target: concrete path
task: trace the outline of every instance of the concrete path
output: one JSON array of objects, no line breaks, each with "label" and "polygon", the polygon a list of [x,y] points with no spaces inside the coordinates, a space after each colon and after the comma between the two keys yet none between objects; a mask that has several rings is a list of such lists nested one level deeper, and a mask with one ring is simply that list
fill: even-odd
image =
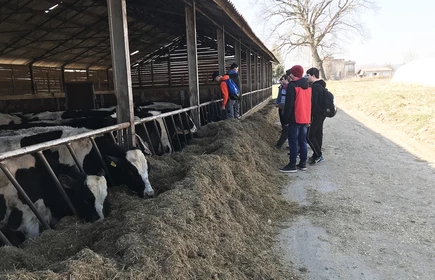
[{"label": "concrete path", "polygon": [[[425,151],[423,147],[385,125],[371,121],[357,114],[358,121],[340,110],[337,116],[325,121],[324,138],[324,151],[325,161],[314,166],[308,166],[308,170],[287,175],[295,179],[286,187],[283,194],[289,201],[297,203],[301,208],[300,214],[287,222],[278,237],[277,249],[294,272],[304,279],[435,279],[435,163],[426,161],[432,157],[433,151]],[[395,143],[388,139],[394,139]]]}]

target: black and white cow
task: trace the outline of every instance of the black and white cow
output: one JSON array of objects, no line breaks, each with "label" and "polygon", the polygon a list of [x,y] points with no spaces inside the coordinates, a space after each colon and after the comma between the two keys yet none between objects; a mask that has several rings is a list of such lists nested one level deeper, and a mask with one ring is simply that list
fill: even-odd
[{"label": "black and white cow", "polygon": [[11,114],[6,114],[0,113],[0,125],[20,124],[23,122],[22,118],[18,116]]},{"label": "black and white cow", "polygon": [[[138,149],[127,150],[104,136],[94,138],[96,142],[115,185],[126,185],[129,189],[140,197],[153,197],[154,191],[149,181],[149,165],[143,152]],[[96,175],[103,167],[97,152],[89,139],[83,139],[78,141],[74,141],[71,145],[77,156],[79,163],[83,168],[86,174],[91,175]],[[89,129],[65,127],[54,127],[32,128],[33,135],[24,137],[21,141],[21,147],[66,137],[89,131]],[[74,165],[75,163],[67,148],[63,145],[58,147],[53,148],[43,153],[49,155],[54,152],[60,163]]]},{"label": "black and white cow", "polygon": [[[3,161],[29,197],[32,202],[45,221],[50,225],[54,225],[59,219],[72,213],[61,195],[49,173],[40,160],[31,155],[27,155]],[[93,222],[104,218],[104,214],[107,194],[107,183],[103,173],[89,176],[83,173],[78,172],[75,166],[66,164],[62,164],[52,157],[47,155],[47,160],[61,183],[65,191],[75,208],[80,218],[87,222]],[[27,238],[34,237],[39,235],[39,221],[21,196],[2,171],[0,173],[0,225],[4,228],[6,233],[16,237],[20,236],[19,231]],[[5,150],[5,141],[0,149]],[[15,143],[20,143],[19,138]],[[23,136],[14,136],[18,138]],[[10,136],[7,138],[14,138]]]}]

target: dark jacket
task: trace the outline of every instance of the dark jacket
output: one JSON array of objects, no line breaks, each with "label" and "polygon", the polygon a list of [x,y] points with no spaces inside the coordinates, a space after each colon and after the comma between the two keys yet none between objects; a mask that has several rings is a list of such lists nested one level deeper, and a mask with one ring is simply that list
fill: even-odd
[{"label": "dark jacket", "polygon": [[321,105],[324,101],[324,90],[326,87],[326,82],[323,80],[319,80],[314,82],[311,86],[312,90],[312,109],[311,113],[313,117],[315,114],[322,113],[321,106]]},{"label": "dark jacket", "polygon": [[[291,81],[288,85],[287,89],[283,115],[283,121],[285,125],[291,123],[306,124],[310,124],[311,114],[311,89],[306,78],[301,78],[295,81]],[[296,92],[299,92],[297,97]]]},{"label": "dark jacket", "polygon": [[231,70],[228,70],[227,74],[239,87],[239,76],[238,71],[237,73],[234,69],[229,69]]}]

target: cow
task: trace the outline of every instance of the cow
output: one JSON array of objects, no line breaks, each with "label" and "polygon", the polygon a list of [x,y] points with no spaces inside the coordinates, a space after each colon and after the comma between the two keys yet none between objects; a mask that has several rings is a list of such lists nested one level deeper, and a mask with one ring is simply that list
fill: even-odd
[{"label": "cow", "polygon": [[[4,228],[0,228],[0,232],[4,235],[13,246],[17,246],[24,242],[25,240],[25,235],[20,231],[13,230],[5,227]],[[0,239],[0,247],[6,245]]]},{"label": "cow", "polygon": [[[5,160],[4,163],[28,196],[46,223],[53,226],[62,217],[73,214],[71,209],[66,204],[54,181],[40,159],[32,155],[26,155]],[[93,222],[104,218],[107,208],[107,183],[102,170],[96,175],[87,175],[78,171],[74,165],[62,164],[54,157],[47,156],[47,160],[72,203],[79,217],[86,222]],[[2,232],[16,240],[20,240],[21,234],[26,238],[39,236],[39,222],[27,203],[8,179],[4,173],[0,171],[0,224],[3,228]],[[9,138],[17,138],[15,143],[20,143],[19,139],[23,135],[17,135]],[[3,141],[1,148],[4,151],[6,145]]]},{"label": "cow", "polygon": [[[108,137],[101,136],[94,139],[102,155],[109,172],[109,176],[112,178],[115,185],[126,185],[130,190],[141,198],[154,196],[154,191],[149,181],[148,175],[150,167],[143,152],[136,148],[128,150],[108,139]],[[20,143],[21,147],[66,137],[89,131],[89,129],[81,128],[74,128],[61,126],[53,127],[32,128],[32,135],[23,137]],[[89,139],[81,139],[83,140],[74,141],[71,145],[76,154],[78,161],[87,175],[96,175],[103,167],[97,152]],[[57,157],[62,164],[74,165],[75,163],[68,150],[64,145],[52,148],[43,152],[47,155]]]},{"label": "cow", "polygon": [[6,114],[0,113],[0,125],[20,124],[23,122],[22,118],[18,116],[10,114]]}]

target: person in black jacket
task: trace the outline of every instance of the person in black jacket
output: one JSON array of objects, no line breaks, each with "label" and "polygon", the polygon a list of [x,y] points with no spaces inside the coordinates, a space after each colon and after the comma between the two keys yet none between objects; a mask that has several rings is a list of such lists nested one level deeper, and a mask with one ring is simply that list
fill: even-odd
[{"label": "person in black jacket", "polygon": [[[236,84],[239,88],[239,96],[241,95],[239,79],[238,66],[239,68],[238,64],[234,63],[232,63],[229,70],[228,70],[227,74]],[[236,100],[235,100],[233,108],[234,110],[234,118],[239,119],[240,119],[240,103],[238,99]]]},{"label": "person in black jacket", "polygon": [[316,68],[311,68],[306,71],[308,81],[311,85],[312,91],[312,108],[311,112],[312,116],[312,120],[311,125],[308,130],[308,143],[313,151],[313,155],[309,159],[309,164],[315,164],[324,161],[324,158],[322,154],[323,128],[323,125],[325,118],[321,110],[324,96],[324,90],[326,86],[326,81],[319,79],[319,70]]}]

